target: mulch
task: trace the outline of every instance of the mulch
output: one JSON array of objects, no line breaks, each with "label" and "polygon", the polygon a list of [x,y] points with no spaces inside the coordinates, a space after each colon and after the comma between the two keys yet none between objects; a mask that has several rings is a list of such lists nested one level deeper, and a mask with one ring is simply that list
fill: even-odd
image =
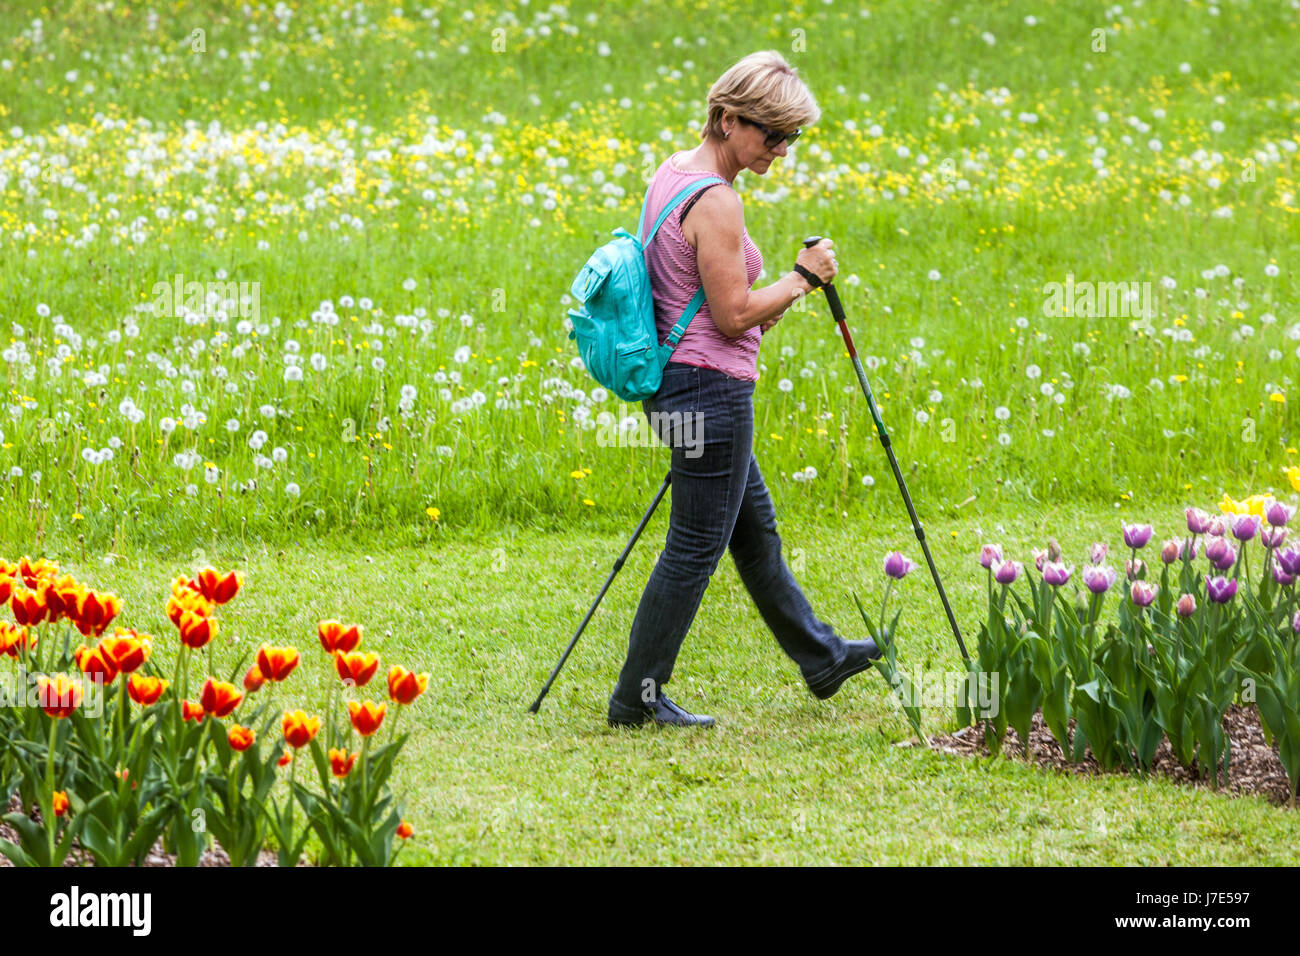
[{"label": "mulch", "polygon": [[[1266,743],[1257,709],[1233,704],[1224,716],[1223,727],[1231,742],[1228,776],[1226,784],[1221,780],[1218,792],[1235,796],[1248,795],[1262,796],[1275,805],[1287,806],[1290,796],[1290,784],[1276,747]],[[1036,712],[1033,718],[1029,735],[1029,758],[1040,767],[1074,775],[1100,775],[1104,773],[1129,773],[1125,770],[1104,771],[1088,749],[1080,762],[1071,762],[1043,722],[1041,712]],[[929,738],[929,746],[938,752],[964,757],[989,756],[982,724]],[[1167,740],[1162,740],[1156,752],[1152,772],[1182,784],[1213,790],[1211,776],[1179,765]],[[1009,728],[1003,742],[1003,754],[1025,760],[1025,747],[1015,730]],[[1075,722],[1071,719],[1069,726],[1072,735]]]}]

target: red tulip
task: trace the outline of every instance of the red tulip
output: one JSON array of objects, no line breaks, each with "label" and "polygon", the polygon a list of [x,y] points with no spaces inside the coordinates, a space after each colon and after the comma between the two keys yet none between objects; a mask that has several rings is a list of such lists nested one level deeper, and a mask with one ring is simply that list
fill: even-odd
[{"label": "red tulip", "polygon": [[47,715],[57,719],[68,718],[81,703],[84,693],[80,683],[61,674],[52,679],[42,675],[37,678],[38,694],[38,703]]},{"label": "red tulip", "polygon": [[323,648],[328,653],[332,654],[339,651],[346,653],[353,651],[361,641],[361,625],[343,625],[335,619],[318,622],[318,635]]},{"label": "red tulip", "polygon": [[351,682],[353,686],[360,687],[368,683],[377,671],[379,664],[379,656],[372,652],[335,652],[337,675],[346,683]]},{"label": "red tulip", "polygon": [[130,673],[135,671],[148,659],[152,650],[151,639],[131,629],[118,627],[114,635],[102,638],[98,646],[102,654],[122,673]]},{"label": "red tulip", "polygon": [[359,734],[364,737],[368,737],[377,731],[382,723],[386,712],[386,704],[375,704],[370,701],[359,702],[349,701],[347,705],[352,724]]},{"label": "red tulip", "polygon": [[293,748],[301,748],[310,742],[317,734],[321,725],[320,717],[308,716],[302,709],[292,712],[284,712],[282,723],[282,731],[285,739]]},{"label": "red tulip", "polygon": [[179,626],[181,642],[186,646],[197,650],[205,646],[217,634],[217,622],[210,617],[201,615],[186,609],[182,614]]},{"label": "red tulip", "polygon": [[332,771],[335,776],[341,778],[346,777],[351,770],[357,758],[357,753],[348,754],[346,749],[331,748],[328,753]]},{"label": "red tulip", "polygon": [[247,692],[255,692],[265,683],[266,679],[256,662],[247,671],[242,684]]},{"label": "red tulip", "polygon": [[182,717],[184,721],[188,721],[193,720],[197,722],[202,720],[206,713],[204,709],[201,705],[186,699],[181,701],[182,707]]},{"label": "red tulip", "polygon": [[205,713],[220,718],[227,716],[236,708],[243,699],[243,694],[232,683],[208,678],[203,685],[200,696],[200,703]]},{"label": "red tulip", "polygon": [[277,682],[285,680],[297,666],[300,660],[299,653],[294,647],[273,647],[263,644],[257,653],[257,666],[264,679]]},{"label": "red tulip", "polygon": [[250,728],[237,725],[233,725],[228,732],[228,741],[232,749],[241,752],[247,750],[255,741],[255,732]]},{"label": "red tulip", "polygon": [[146,706],[156,703],[169,683],[167,680],[155,677],[132,674],[127,678],[127,688],[130,698],[137,703]]},{"label": "red tulip", "polygon": [[242,583],[242,578],[234,570],[223,575],[210,567],[205,567],[191,580],[191,586],[200,593],[208,600],[216,604],[224,604],[231,600],[237,593]]},{"label": "red tulip", "polygon": [[388,674],[388,687],[391,699],[400,704],[409,704],[427,689],[429,673],[416,674],[398,665],[393,665]]},{"label": "red tulip", "polygon": [[101,680],[105,684],[111,683],[117,675],[117,670],[100,647],[91,648],[81,645],[74,652],[73,657],[79,669],[87,676],[95,680]]}]

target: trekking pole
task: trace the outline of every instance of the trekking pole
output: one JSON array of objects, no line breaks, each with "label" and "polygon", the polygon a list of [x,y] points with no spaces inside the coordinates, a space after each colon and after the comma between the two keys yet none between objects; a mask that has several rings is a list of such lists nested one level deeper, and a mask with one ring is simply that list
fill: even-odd
[{"label": "trekking pole", "polygon": [[624,550],[615,562],[609,576],[550,675],[546,683],[529,709],[531,713],[537,714],[541,704],[584,630],[610,586],[614,578],[621,569],[633,547],[669,488],[671,477],[669,470],[658,492],[636,529]]},{"label": "trekking pole", "polygon": [[[833,317],[838,326],[867,402],[881,443],[885,450],[904,501],[917,539],[920,544],[963,659],[969,662],[969,656],[927,544],[921,524],[914,508],[889,438],[852,339],[843,308],[833,283],[827,282],[822,286]],[[803,245],[810,248],[823,240],[818,235],[804,239]]]}]

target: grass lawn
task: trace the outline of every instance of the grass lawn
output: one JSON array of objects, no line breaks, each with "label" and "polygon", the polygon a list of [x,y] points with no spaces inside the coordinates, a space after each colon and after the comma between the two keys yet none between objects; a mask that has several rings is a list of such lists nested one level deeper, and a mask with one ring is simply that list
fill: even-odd
[{"label": "grass lawn", "polygon": [[[1008,760],[976,761],[894,746],[911,734],[876,675],[858,675],[827,703],[814,700],[763,624],[728,558],[720,566],[685,645],[669,690],[686,706],[716,715],[719,726],[706,731],[611,730],[604,711],[640,593],[668,527],[665,504],[639,542],[537,717],[525,710],[607,574],[627,537],[518,531],[419,545],[329,539],[282,548],[214,544],[204,556],[246,574],[243,592],[220,612],[223,640],[250,651],[261,641],[300,646],[307,662],[279,692],[298,705],[320,707],[331,676],[314,638],[316,620],[332,617],[366,626],[365,644],[384,659],[431,671],[429,691],[402,723],[414,732],[394,779],[417,835],[398,860],[407,863],[854,863],[1287,864],[1296,862],[1297,817],[1258,799],[1224,797],[1159,780],[1116,775],[1101,779],[1061,777]],[[1024,558],[1054,534],[1075,563],[1093,540],[1119,541],[1115,509],[1061,507],[1029,519],[1010,510],[965,516],[919,502],[918,508],[968,644],[983,602],[983,573],[973,557],[981,541],[1000,541],[1009,555]],[[882,554],[895,547],[921,559],[900,504],[895,513],[858,525],[780,525],[788,558],[817,612],[847,637],[865,637],[848,591],[855,588],[869,609],[879,606]],[[174,555],[134,553],[104,564],[64,561],[70,572],[123,597],[128,623],[170,639],[161,600],[172,578],[193,563],[187,550]],[[922,567],[902,583],[901,665],[955,670],[959,662],[934,589]],[[1160,533],[1173,534],[1182,520],[1177,502],[1145,511]],[[927,733],[954,727],[948,710],[924,710]]]}]

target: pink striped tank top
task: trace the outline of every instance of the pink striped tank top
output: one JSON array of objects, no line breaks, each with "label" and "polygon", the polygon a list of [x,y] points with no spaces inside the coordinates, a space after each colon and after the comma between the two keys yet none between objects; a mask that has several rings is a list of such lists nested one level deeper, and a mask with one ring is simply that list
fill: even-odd
[{"label": "pink striped tank top", "polygon": [[[680,224],[681,211],[692,201],[689,197],[670,214],[646,252],[646,262],[651,283],[659,341],[663,342],[701,284],[696,252],[683,237]],[[717,370],[731,377],[747,381],[758,381],[757,360],[762,334],[758,326],[751,327],[736,338],[729,338],[716,327],[706,299],[672,354],[670,361]],[[675,153],[660,165],[650,186],[642,241],[666,203],[691,181],[720,174],[705,171],[680,169],[673,161]],[[763,258],[746,230],[743,237],[748,283],[752,287],[762,269]],[[731,188],[724,183],[709,188]]]}]

